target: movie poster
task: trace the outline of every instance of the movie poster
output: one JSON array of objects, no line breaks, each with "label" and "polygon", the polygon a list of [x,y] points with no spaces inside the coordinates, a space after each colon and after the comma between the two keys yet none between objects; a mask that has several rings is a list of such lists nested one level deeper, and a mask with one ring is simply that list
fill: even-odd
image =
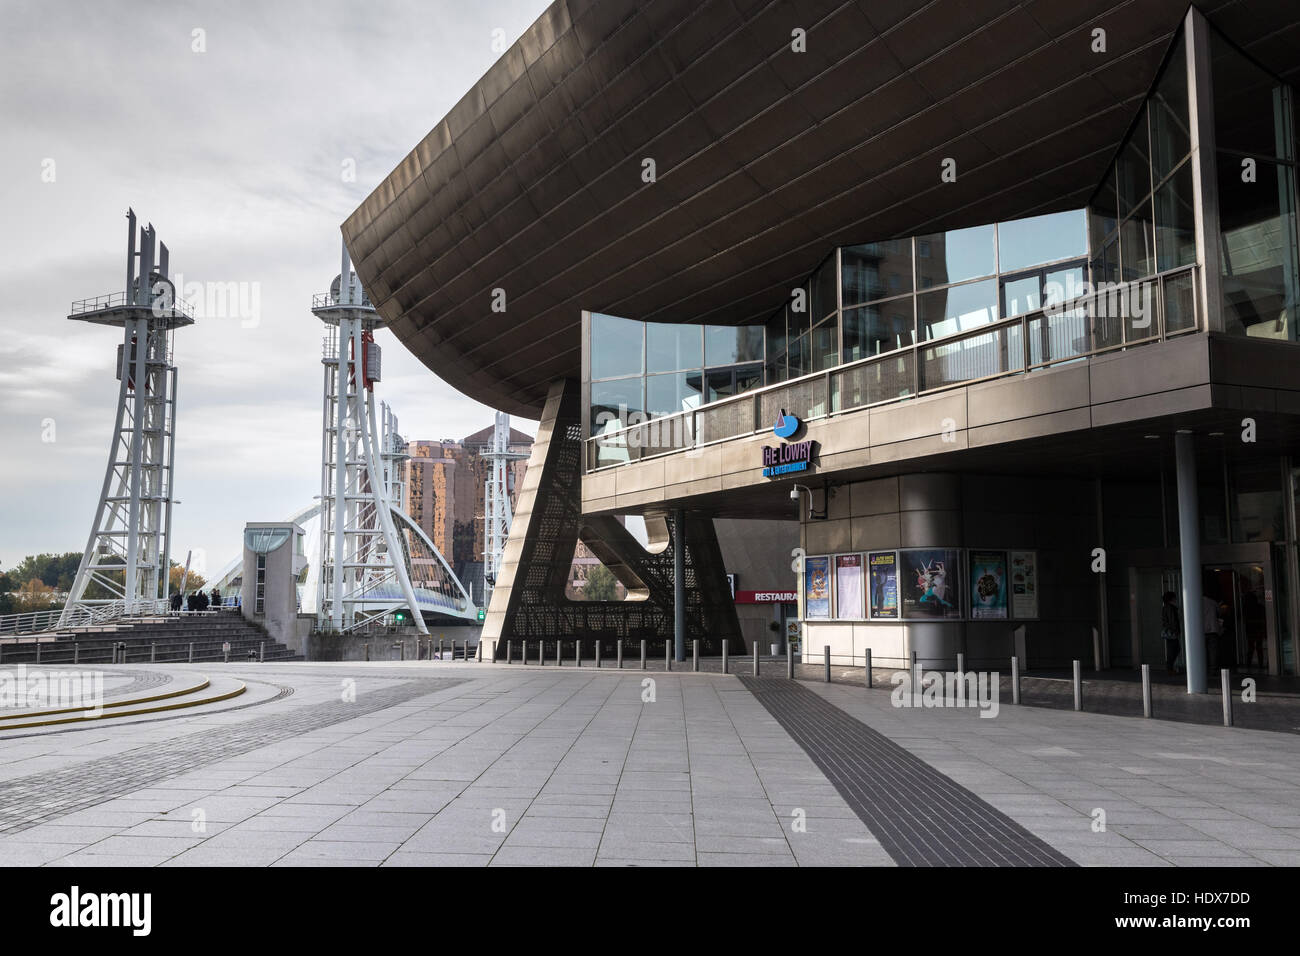
[{"label": "movie poster", "polygon": [[804,558],[805,620],[823,619],[829,619],[831,615],[829,557],[822,556]]},{"label": "movie poster", "polygon": [[961,587],[961,552],[954,549],[919,549],[900,552],[901,570],[900,588],[903,617],[909,619],[935,619],[940,620],[961,619],[963,615]]},{"label": "movie poster", "polygon": [[873,552],[868,554],[871,593],[870,614],[871,618],[890,619],[898,619],[899,614],[897,574],[897,556],[895,552]]},{"label": "movie poster", "polygon": [[979,620],[1006,619],[1008,615],[1007,562],[1006,552],[971,550],[969,554],[970,566],[971,618]]},{"label": "movie poster", "polygon": [[837,555],[835,562],[836,617],[840,619],[860,619],[864,617],[863,566],[862,554]]},{"label": "movie poster", "polygon": [[1011,613],[1015,618],[1034,619],[1038,617],[1039,611],[1036,587],[1036,551],[1011,551],[1010,556],[1010,589]]}]

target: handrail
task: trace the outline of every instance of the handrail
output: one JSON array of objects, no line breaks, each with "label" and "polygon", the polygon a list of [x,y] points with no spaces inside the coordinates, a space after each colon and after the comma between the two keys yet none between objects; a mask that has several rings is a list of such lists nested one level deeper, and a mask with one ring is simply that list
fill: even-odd
[{"label": "handrail", "polygon": [[[75,301],[71,304],[69,315],[78,315],[113,309],[130,307],[136,305],[128,300],[128,293],[123,291]],[[192,305],[185,300],[174,296],[170,309],[164,310],[179,314],[192,320],[194,319],[194,310]],[[152,306],[138,306],[142,308],[149,308]]]},{"label": "handrail", "polygon": [[[1195,263],[1127,282],[1109,284],[1066,300],[1052,301],[1035,310],[955,332],[762,387],[690,409],[612,429],[584,439],[584,472],[591,473],[756,433],[768,427],[761,415],[763,399],[780,392],[819,386],[819,412],[799,417],[814,421],[866,407],[899,402],[982,381],[1003,378],[1198,331],[1202,326],[1202,309],[1195,280],[1199,267]],[[1019,332],[1020,361],[987,375],[964,377],[928,386],[923,380],[922,364],[926,353],[1004,332]],[[910,363],[911,388],[904,393],[844,407],[836,385],[855,372],[892,362]],[[1167,329],[1165,286],[1190,275],[1192,322],[1187,328]],[[744,402],[749,409],[738,409],[738,417],[750,427],[701,440],[700,420],[724,418],[727,409]],[[1061,327],[1050,328],[1057,317],[1085,323],[1084,334],[1057,354],[1048,355],[1052,333],[1061,334]],[[1153,310],[1141,325],[1135,324],[1129,306],[1135,296]],[[599,449],[624,450],[628,459],[599,464]],[[642,442],[642,435],[657,439],[668,433],[667,445]],[[1108,332],[1117,335],[1118,341],[1095,343]],[[1117,329],[1106,329],[1101,323],[1118,321]],[[1150,328],[1150,335],[1130,334]]]}]

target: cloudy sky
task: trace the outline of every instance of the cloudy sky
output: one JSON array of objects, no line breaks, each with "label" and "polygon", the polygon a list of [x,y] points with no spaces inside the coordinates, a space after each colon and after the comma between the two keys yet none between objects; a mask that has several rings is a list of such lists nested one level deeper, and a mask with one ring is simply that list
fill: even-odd
[{"label": "cloudy sky", "polygon": [[[311,298],[338,273],[341,222],[450,108],[547,6],[546,0],[364,0],[139,4],[125,0],[66,2],[0,0],[0,199],[4,207],[0,260],[0,567],[9,568],[28,553],[84,550],[105,466],[117,393],[113,362],[121,331],[66,320],[71,301],[123,290],[127,207],[154,225],[184,283],[243,283],[244,309],[201,318],[174,338],[179,376],[174,557],[193,548],[212,572],[237,554],[245,521],[282,519],[310,502],[319,487],[322,325],[309,312]],[[377,393],[393,407],[409,439],[459,438],[491,423],[492,412],[438,380],[383,330],[384,369]],[[515,419],[514,426],[533,434],[536,423]]]}]

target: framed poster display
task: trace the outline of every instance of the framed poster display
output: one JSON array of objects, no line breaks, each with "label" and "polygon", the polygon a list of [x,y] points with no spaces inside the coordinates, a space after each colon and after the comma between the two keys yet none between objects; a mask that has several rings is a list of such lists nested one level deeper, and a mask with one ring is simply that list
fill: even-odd
[{"label": "framed poster display", "polygon": [[870,596],[870,617],[874,619],[898,620],[899,616],[898,583],[897,571],[898,567],[897,553],[893,551],[885,552],[868,552],[867,557],[869,572]]},{"label": "framed poster display", "polygon": [[1006,619],[1008,615],[1007,552],[971,549],[969,553],[969,571],[971,618],[975,620]]},{"label": "framed poster display", "polygon": [[862,554],[843,554],[835,556],[835,592],[836,610],[835,617],[839,619],[860,619],[864,618],[864,571]]},{"label": "framed poster display", "polygon": [[805,601],[804,616],[806,620],[825,620],[831,617],[830,559],[826,556],[804,558],[804,593]]},{"label": "framed poster display", "polygon": [[963,616],[963,606],[961,552],[957,549],[916,549],[899,551],[900,571],[900,593],[903,619],[960,620]]},{"label": "framed poster display", "polygon": [[1010,551],[1010,609],[1013,616],[1019,619],[1035,619],[1040,615],[1036,587],[1037,551]]}]

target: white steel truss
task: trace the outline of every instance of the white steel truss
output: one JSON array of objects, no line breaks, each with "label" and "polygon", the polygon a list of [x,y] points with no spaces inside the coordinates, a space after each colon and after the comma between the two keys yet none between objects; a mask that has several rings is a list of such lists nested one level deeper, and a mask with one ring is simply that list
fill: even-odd
[{"label": "white steel truss", "polygon": [[361,628],[406,607],[420,633],[428,633],[410,578],[406,540],[396,530],[389,498],[389,484],[381,464],[381,436],[377,426],[372,384],[380,379],[380,351],[372,332],[384,323],[372,307],[351,270],[347,250],[343,246],[340,276],[331,292],[313,297],[313,313],[327,325],[322,362],[324,367],[320,547],[317,610],[319,628],[342,632]]},{"label": "white steel truss", "polygon": [[71,592],[59,620],[60,628],[92,623],[126,615],[154,613],[165,606],[169,581],[177,370],[172,361],[171,331],[194,322],[185,304],[177,301],[167,273],[168,252],[151,225],[139,229],[140,246],[136,250],[136,216],[128,209],[127,287],[124,292],[73,303],[69,319],[123,328],[123,342],[118,347],[118,398],[113,438],[92,529]]},{"label": "white steel truss", "polygon": [[513,475],[511,463],[528,457],[524,454],[510,451],[510,416],[498,411],[495,416],[491,449],[482,456],[488,461],[488,477],[485,485],[484,508],[484,545],[483,558],[484,590],[483,601],[485,608],[490,602],[490,596],[500,568],[512,521],[511,502]]}]

